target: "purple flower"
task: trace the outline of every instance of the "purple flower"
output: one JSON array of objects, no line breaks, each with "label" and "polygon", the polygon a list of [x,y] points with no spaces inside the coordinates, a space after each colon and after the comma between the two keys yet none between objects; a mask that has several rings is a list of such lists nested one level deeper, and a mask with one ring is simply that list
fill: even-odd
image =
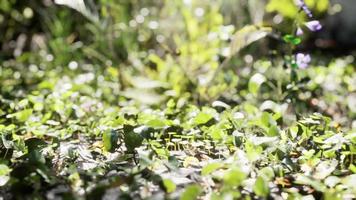
[{"label": "purple flower", "polygon": [[303,31],[299,26],[296,31],[296,35],[299,36],[303,35],[305,33]]},{"label": "purple flower", "polygon": [[317,31],[318,31],[322,29],[322,26],[318,20],[313,20],[308,22],[307,22],[304,24],[308,27],[307,28],[314,32]]},{"label": "purple flower", "polygon": [[309,54],[297,53],[295,57],[296,64],[297,64],[299,68],[304,69],[306,69],[309,65],[310,61],[311,63],[311,58]]}]

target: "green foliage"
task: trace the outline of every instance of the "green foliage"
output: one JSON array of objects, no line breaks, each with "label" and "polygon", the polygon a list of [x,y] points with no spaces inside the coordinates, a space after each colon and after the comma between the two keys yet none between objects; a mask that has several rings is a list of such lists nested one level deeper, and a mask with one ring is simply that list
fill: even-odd
[{"label": "green foliage", "polygon": [[[5,199],[45,199],[50,197],[68,199],[264,199],[278,198],[295,199],[313,198],[318,199],[342,199],[355,197],[355,157],[356,153],[355,110],[355,72],[353,56],[334,58],[318,54],[316,63],[306,70],[284,69],[283,55],[269,49],[270,37],[277,37],[276,32],[261,24],[248,25],[248,19],[258,22],[258,13],[253,12],[263,1],[249,1],[245,8],[243,0],[236,4],[244,15],[242,25],[227,25],[232,20],[228,14],[227,1],[131,1],[119,0],[84,1],[84,5],[68,1],[60,5],[31,0],[27,1],[0,1],[0,25],[4,33],[0,37],[0,43],[4,50],[0,60],[0,185]],[[289,1],[269,1],[266,10],[279,12],[285,16],[294,17],[297,11]],[[301,39],[287,34],[276,46],[282,50],[286,42],[295,47]],[[320,12],[326,11],[327,1],[307,1],[308,5]],[[27,37],[26,42],[21,46],[21,33]],[[25,8],[31,8],[33,16],[26,18],[31,11]],[[6,48],[14,44],[18,49]]]}]

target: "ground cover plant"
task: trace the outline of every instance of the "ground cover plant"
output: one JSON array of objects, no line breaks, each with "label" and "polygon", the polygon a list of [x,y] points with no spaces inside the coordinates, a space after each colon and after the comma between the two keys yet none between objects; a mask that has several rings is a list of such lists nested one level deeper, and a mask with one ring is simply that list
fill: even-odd
[{"label": "ground cover plant", "polygon": [[268,0],[216,0],[176,0],[141,1],[137,0],[53,0],[6,0],[0,2],[0,84],[0,198],[7,199],[177,199],[185,200],[204,199],[356,199],[356,84],[355,59],[352,52],[340,54],[320,47],[333,47],[337,42],[320,37],[330,29],[326,24],[326,17],[343,12],[338,1],[318,0]]}]

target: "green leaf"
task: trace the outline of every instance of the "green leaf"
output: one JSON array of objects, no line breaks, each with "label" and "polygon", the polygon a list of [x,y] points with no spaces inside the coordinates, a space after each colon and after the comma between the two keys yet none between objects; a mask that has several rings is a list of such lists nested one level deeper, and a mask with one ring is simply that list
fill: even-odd
[{"label": "green leaf", "polygon": [[262,168],[259,172],[259,175],[264,177],[265,179],[270,181],[275,175],[274,171],[272,167],[264,167],[266,168]]},{"label": "green leaf", "polygon": [[135,148],[136,148],[142,145],[143,138],[140,134],[136,133],[133,131],[134,127],[127,125],[125,125],[124,128],[124,142],[128,152],[130,153],[134,152]]},{"label": "green leaf", "polygon": [[300,44],[302,40],[301,39],[301,38],[291,35],[285,35],[283,38],[285,42],[295,45],[296,45]]},{"label": "green leaf", "polygon": [[25,141],[25,145],[26,145],[29,152],[36,150],[39,150],[45,148],[48,144],[43,140],[42,139],[33,137],[34,138],[30,138],[26,140]]},{"label": "green leaf", "polygon": [[265,76],[259,73],[257,73],[253,75],[250,79],[248,85],[249,92],[253,94],[255,96],[257,96],[258,92],[260,87],[266,80]]},{"label": "green leaf", "polygon": [[28,120],[31,115],[32,115],[33,111],[32,109],[26,109],[15,113],[9,116],[12,117],[17,117],[15,118],[21,122],[24,122]]},{"label": "green leaf", "polygon": [[327,189],[326,187],[321,181],[315,180],[311,178],[309,178],[309,177],[302,174],[298,174],[296,177],[295,183],[297,184],[304,185],[308,185],[312,186],[315,190],[322,192],[323,192]]},{"label": "green leaf", "polygon": [[169,179],[163,179],[163,184],[165,188],[167,193],[171,193],[175,191],[176,189],[176,184],[174,182]]},{"label": "green leaf", "polygon": [[293,126],[289,128],[289,132],[292,139],[295,139],[298,135],[299,127],[297,126]]},{"label": "green leaf", "polygon": [[211,163],[203,167],[202,172],[201,172],[203,176],[208,175],[217,170],[218,169],[222,168],[224,165],[223,163],[213,162],[215,163]]},{"label": "green leaf", "polygon": [[256,180],[255,184],[253,188],[253,190],[255,193],[257,195],[261,197],[266,198],[269,194],[269,189],[267,181],[265,181],[260,175]]},{"label": "green leaf", "polygon": [[241,29],[236,32],[233,37],[232,42],[230,46],[230,55],[232,56],[238,53],[240,50],[254,42],[255,42],[265,37],[270,33],[272,32],[272,28],[270,27],[266,27],[254,25],[247,25]]},{"label": "green leaf", "polygon": [[270,127],[271,117],[269,113],[267,112],[263,112],[261,117],[261,121],[264,126],[266,127]]},{"label": "green leaf", "polygon": [[117,148],[118,137],[118,133],[114,130],[107,130],[103,132],[102,140],[103,140],[104,149],[107,151],[111,152],[115,150],[115,148]]},{"label": "green leaf", "polygon": [[211,136],[213,140],[221,140],[223,138],[224,134],[224,130],[217,126],[213,126],[211,127],[210,127],[208,132],[210,136]]},{"label": "green leaf", "polygon": [[349,170],[355,174],[356,174],[356,166],[353,164],[352,163],[349,167]]},{"label": "green leaf", "polygon": [[133,99],[143,104],[150,105],[154,105],[158,104],[164,100],[164,98],[163,96],[158,94],[156,91],[152,90],[136,88],[129,88],[131,89],[127,89],[121,93],[121,94],[127,98]]},{"label": "green leaf", "polygon": [[10,179],[9,173],[10,175],[11,170],[7,165],[1,164],[0,165],[0,186],[4,186]]},{"label": "green leaf", "polygon": [[263,148],[261,146],[257,146],[252,143],[253,142],[246,141],[245,143],[245,147],[247,155],[249,159],[249,160],[254,161],[258,159],[259,159],[260,156],[263,151]]},{"label": "green leaf", "polygon": [[246,177],[246,174],[241,171],[241,170],[237,168],[232,168],[234,169],[231,169],[225,173],[223,179],[225,184],[231,187],[239,186]]},{"label": "green leaf", "polygon": [[146,125],[153,128],[162,128],[166,126],[166,124],[164,120],[160,119],[151,119],[153,120],[149,120]]},{"label": "green leaf", "polygon": [[75,0],[69,0],[71,1],[65,0],[55,0],[54,3],[57,4],[66,6],[73,9],[77,11],[84,16],[90,20],[94,23],[99,23],[99,18],[96,13],[92,12],[91,11],[86,5],[84,2],[85,1]]},{"label": "green leaf", "polygon": [[182,194],[180,198],[180,200],[194,200],[198,199],[198,197],[202,191],[201,187],[199,185],[195,184],[187,186],[185,190]]},{"label": "green leaf", "polygon": [[205,124],[213,118],[213,116],[209,114],[202,112],[201,112],[194,118],[194,122],[196,125],[200,125]]},{"label": "green leaf", "polygon": [[145,77],[140,77],[134,76],[136,77],[132,77],[130,81],[132,85],[136,88],[147,89],[162,88],[167,87],[167,85],[166,83],[154,80],[151,80]]},{"label": "green leaf", "polygon": [[267,136],[273,137],[274,136],[278,136],[279,134],[279,130],[277,126],[274,125],[270,126],[270,127],[267,133]]}]

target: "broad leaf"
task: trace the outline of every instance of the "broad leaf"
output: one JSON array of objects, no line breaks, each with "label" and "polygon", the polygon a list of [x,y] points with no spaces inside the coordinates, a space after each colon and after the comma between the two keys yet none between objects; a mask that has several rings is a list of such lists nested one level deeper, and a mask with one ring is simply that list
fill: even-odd
[{"label": "broad leaf", "polygon": [[250,79],[248,84],[248,88],[251,93],[256,96],[257,96],[259,90],[261,85],[266,81],[266,77],[263,75],[259,73],[257,73],[253,75]]},{"label": "broad leaf", "polygon": [[200,125],[205,124],[213,118],[213,116],[207,113],[201,112],[195,117],[194,122],[196,125]]},{"label": "broad leaf", "polygon": [[265,37],[270,33],[271,33],[273,28],[254,25],[248,25],[239,30],[234,34],[230,48],[230,54],[231,56],[237,54],[239,51],[252,43],[257,41]]},{"label": "broad leaf", "polygon": [[169,179],[164,179],[163,182],[163,184],[165,188],[167,193],[170,193],[175,191],[176,190],[176,186],[174,182]]},{"label": "broad leaf", "polygon": [[203,168],[201,173],[202,173],[203,176],[207,175],[223,167],[224,166],[223,163],[213,162],[215,163],[211,163],[207,165]]},{"label": "broad leaf", "polygon": [[258,194],[258,196],[266,198],[267,197],[269,193],[269,189],[267,181],[265,181],[260,175],[256,180],[255,184],[253,188],[254,191],[257,196]]}]

